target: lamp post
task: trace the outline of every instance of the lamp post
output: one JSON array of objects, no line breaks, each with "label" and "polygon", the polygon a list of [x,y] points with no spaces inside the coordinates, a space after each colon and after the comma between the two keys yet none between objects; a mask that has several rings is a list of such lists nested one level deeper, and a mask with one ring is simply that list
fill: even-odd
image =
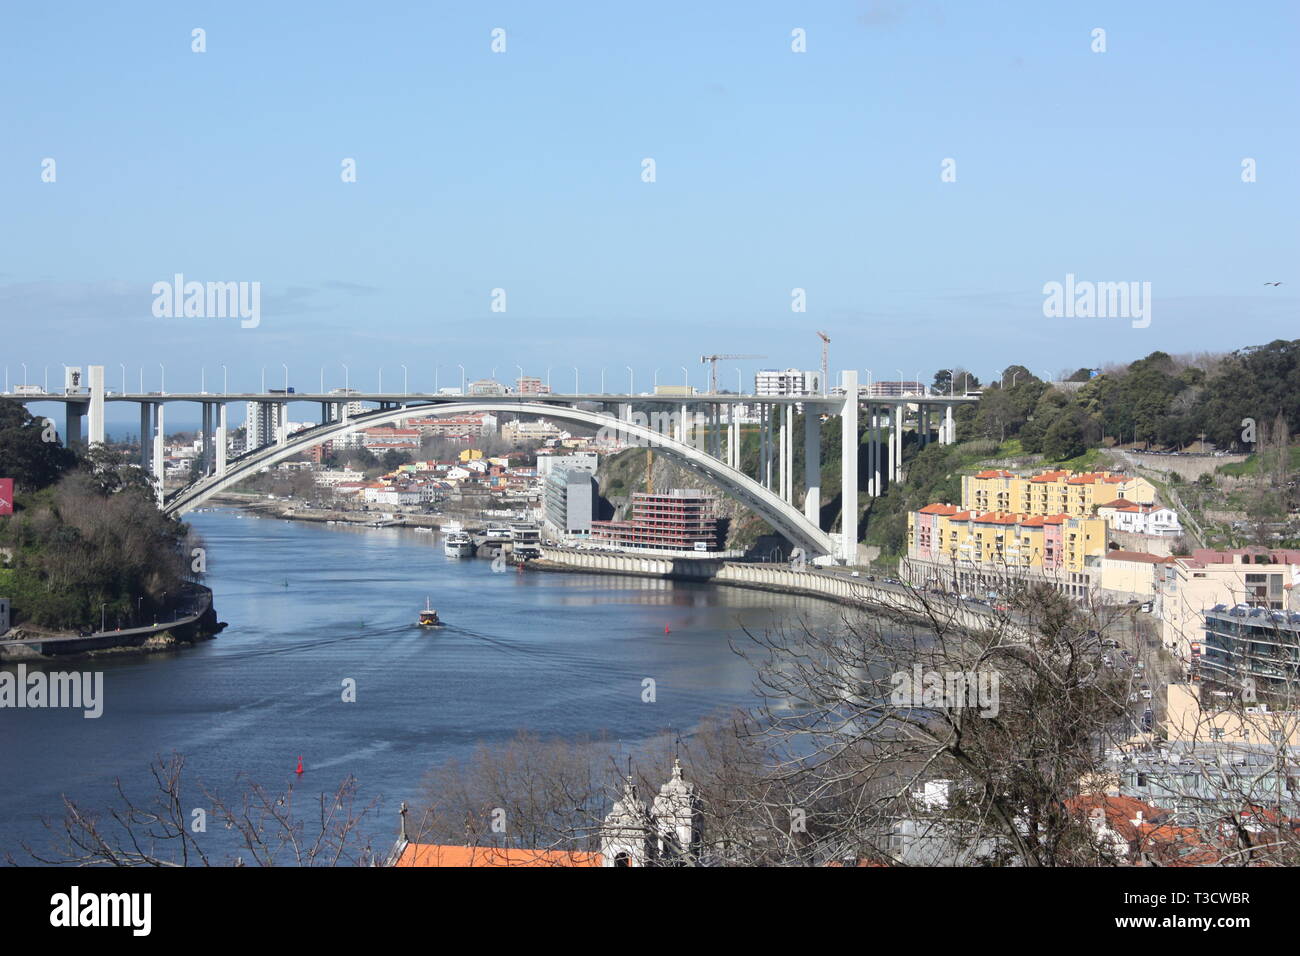
[{"label": "lamp post", "polygon": [[690,388],[689,383],[689,373],[687,367],[680,367],[683,372],[684,376],[684,387],[688,393]]},{"label": "lamp post", "polygon": [[466,372],[464,364],[458,364],[461,374],[461,395],[464,395],[466,390]]},{"label": "lamp post", "polygon": [[546,374],[546,383],[547,391],[549,392],[551,388],[551,377],[552,367],[547,367]]},{"label": "lamp post", "polygon": [[266,383],[265,385],[266,371],[264,366],[261,370],[261,381],[260,394],[266,394]]},{"label": "lamp post", "polygon": [[575,395],[580,394],[579,379],[579,369],[575,366],[573,369],[575,376],[575,384],[574,393]]},{"label": "lamp post", "polygon": [[23,384],[26,385],[27,383],[27,366],[25,362],[21,363],[23,370]]},{"label": "lamp post", "polygon": [[517,388],[522,392],[523,385],[522,380],[524,376],[522,366],[516,365],[518,375]]},{"label": "lamp post", "polygon": [[159,363],[160,367],[160,394],[165,394],[165,367],[163,363]]},{"label": "lamp post", "polygon": [[347,364],[341,364],[345,372],[345,388],[344,390],[345,394],[350,394],[350,371]]},{"label": "lamp post", "polygon": [[325,394],[324,385],[324,367],[320,367],[319,390],[319,394]]},{"label": "lamp post", "polygon": [[206,394],[206,371],[205,367],[201,367],[201,394]]},{"label": "lamp post", "polygon": [[407,366],[403,364],[400,366],[403,371],[403,381],[404,385],[403,390],[403,395],[405,396],[409,394],[408,382],[409,384]]},{"label": "lamp post", "polygon": [[635,394],[634,387],[634,373],[632,367],[628,366],[626,368],[629,373],[629,395]]},{"label": "lamp post", "polygon": [[738,383],[737,394],[743,394],[743,388],[742,371],[738,368],[736,369],[737,379]]},{"label": "lamp post", "polygon": [[289,386],[289,372],[287,364],[282,363],[282,367],[284,372],[284,387],[286,394]]},{"label": "lamp post", "polygon": [[601,372],[601,383],[600,387],[601,391],[601,394],[606,394],[606,369],[602,367]]},{"label": "lamp post", "polygon": [[229,394],[228,389],[228,377],[227,366],[223,364],[221,367],[223,374],[223,394]]},{"label": "lamp post", "polygon": [[125,394],[127,390],[126,385],[126,367],[124,363],[120,363],[120,367],[122,375],[122,393]]}]

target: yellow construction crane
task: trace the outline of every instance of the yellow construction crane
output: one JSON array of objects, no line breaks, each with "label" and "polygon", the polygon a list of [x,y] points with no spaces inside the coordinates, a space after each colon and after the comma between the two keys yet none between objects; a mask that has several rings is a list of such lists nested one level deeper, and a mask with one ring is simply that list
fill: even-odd
[{"label": "yellow construction crane", "polygon": [[822,378],[822,394],[828,394],[829,383],[828,382],[828,347],[831,340],[827,334],[821,331],[816,332],[822,342],[822,360],[821,364]]},{"label": "yellow construction crane", "polygon": [[700,363],[710,363],[710,394],[718,394],[716,365],[719,360],[743,360],[768,358],[764,355],[740,354],[715,354],[701,356]]}]

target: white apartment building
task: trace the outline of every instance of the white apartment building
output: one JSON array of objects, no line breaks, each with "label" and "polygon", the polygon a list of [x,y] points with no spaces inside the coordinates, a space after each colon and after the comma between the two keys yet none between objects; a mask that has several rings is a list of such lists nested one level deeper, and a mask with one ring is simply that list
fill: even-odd
[{"label": "white apartment building", "polygon": [[1177,536],[1183,532],[1177,513],[1167,507],[1151,504],[1144,504],[1125,499],[1116,499],[1097,508],[1096,514],[1107,522],[1108,526],[1114,530],[1148,535]]},{"label": "white apartment building", "polygon": [[755,395],[762,397],[821,395],[821,375],[819,371],[803,371],[791,368],[784,370],[759,370],[755,376]]}]

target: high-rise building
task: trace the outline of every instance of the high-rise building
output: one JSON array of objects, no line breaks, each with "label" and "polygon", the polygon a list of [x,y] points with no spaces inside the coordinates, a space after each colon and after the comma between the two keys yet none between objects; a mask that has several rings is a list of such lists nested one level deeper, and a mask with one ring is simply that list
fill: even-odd
[{"label": "high-rise building", "polygon": [[784,370],[771,369],[757,371],[755,378],[755,394],[760,397],[801,396],[819,395],[821,391],[821,373],[817,371],[804,371],[791,368]]},{"label": "high-rise building", "polygon": [[590,534],[596,509],[597,495],[597,486],[594,472],[584,468],[553,469],[543,484],[543,512],[547,523],[562,536],[576,535],[585,536]]},{"label": "high-rise building", "polygon": [[678,489],[662,493],[637,492],[632,494],[630,520],[592,522],[592,538],[609,546],[622,549],[685,550],[716,550],[720,543],[717,515],[717,498],[699,489]]},{"label": "high-rise building", "polygon": [[546,384],[539,378],[535,377],[524,376],[516,379],[515,391],[519,394],[549,394],[551,391],[550,386]]},{"label": "high-rise building", "polygon": [[251,450],[275,443],[278,439],[281,429],[287,425],[287,405],[277,402],[247,402],[246,407],[245,436],[245,450]]}]

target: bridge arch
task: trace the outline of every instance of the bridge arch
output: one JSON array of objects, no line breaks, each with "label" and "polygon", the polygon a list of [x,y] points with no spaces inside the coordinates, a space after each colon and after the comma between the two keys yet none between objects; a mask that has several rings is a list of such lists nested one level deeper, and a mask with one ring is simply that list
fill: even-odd
[{"label": "bridge arch", "polygon": [[694,471],[711,484],[745,504],[811,558],[826,558],[835,554],[835,542],[800,511],[760,483],[692,445],[674,439],[640,423],[574,407],[530,402],[468,402],[415,404],[377,410],[342,421],[326,423],[295,433],[283,444],[264,446],[229,462],[224,474],[208,476],[173,492],[163,503],[164,513],[179,517],[211,497],[263,469],[319,444],[368,428],[419,415],[444,416],[499,412],[536,416],[576,424],[617,429],[622,435],[654,447]]}]

